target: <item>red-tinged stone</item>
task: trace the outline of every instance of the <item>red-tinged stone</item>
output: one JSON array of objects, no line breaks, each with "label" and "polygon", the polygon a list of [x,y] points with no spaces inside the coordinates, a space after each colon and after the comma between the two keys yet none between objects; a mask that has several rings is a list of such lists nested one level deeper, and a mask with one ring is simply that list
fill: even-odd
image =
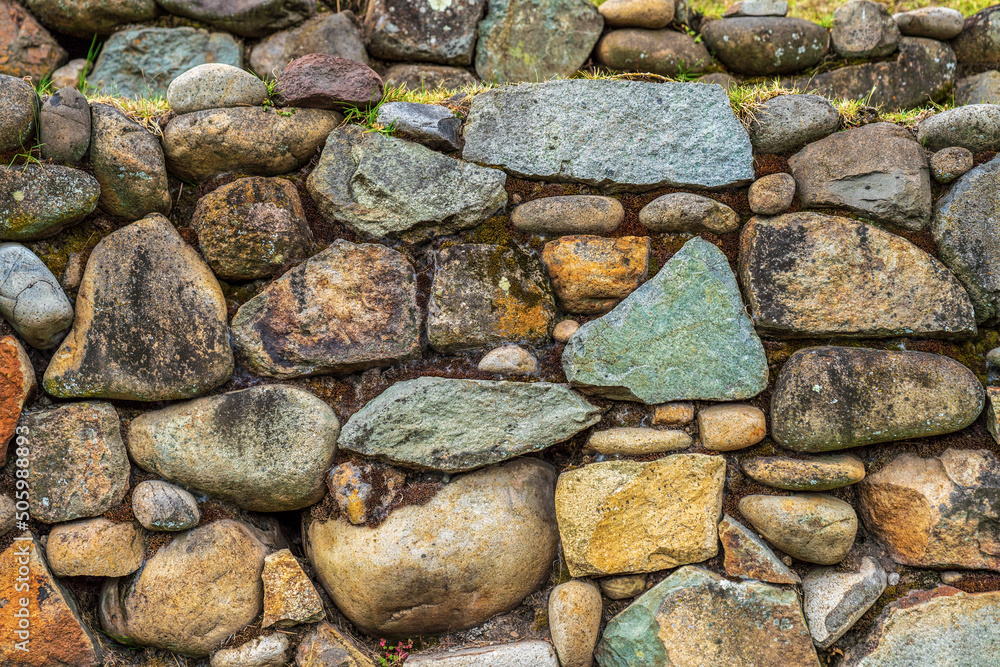
[{"label": "red-tinged stone", "polygon": [[22,409],[34,392],[36,385],[34,371],[25,350],[13,336],[0,337],[0,468],[5,464],[8,444],[15,434],[16,428]]},{"label": "red-tinged stone", "polygon": [[362,63],[350,59],[314,53],[298,58],[287,65],[278,78],[276,89],[281,104],[286,106],[340,110],[348,106],[366,108],[380,102],[383,92],[383,82],[376,72]]},{"label": "red-tinged stone", "polygon": [[[75,602],[53,577],[46,563],[39,544],[32,534],[26,532],[18,538],[0,556],[0,665],[16,665],[20,667],[94,667],[103,664],[100,646],[78,615]],[[24,642],[24,635],[19,636],[16,632],[24,632],[23,621],[17,614],[27,608],[27,638],[26,651],[19,649],[19,642]]]},{"label": "red-tinged stone", "polygon": [[33,82],[37,84],[67,59],[67,53],[27,10],[15,2],[1,1],[0,2],[0,73],[16,77],[30,76]]}]

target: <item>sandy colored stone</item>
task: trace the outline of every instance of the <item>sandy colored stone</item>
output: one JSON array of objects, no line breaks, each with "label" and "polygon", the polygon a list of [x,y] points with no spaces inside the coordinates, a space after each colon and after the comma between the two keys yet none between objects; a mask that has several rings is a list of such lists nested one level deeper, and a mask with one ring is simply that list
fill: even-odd
[{"label": "sandy colored stone", "polygon": [[798,584],[800,579],[764,542],[742,524],[728,515],[724,515],[718,527],[719,537],[725,553],[724,562],[725,573],[729,576],[781,584]]},{"label": "sandy colored stone", "polygon": [[295,667],[376,667],[374,662],[360,649],[356,642],[335,626],[323,620],[316,626],[315,630],[305,637],[297,649]]},{"label": "sandy colored stone", "polygon": [[381,244],[357,244],[339,240],[268,285],[263,291],[240,307],[232,322],[233,345],[242,359],[256,373],[270,377],[287,378],[326,373],[349,373],[413,358],[420,355],[420,315],[417,307],[415,271],[406,256]]},{"label": "sandy colored stone", "polygon": [[14,439],[16,427],[23,408],[33,396],[37,385],[33,368],[25,350],[14,336],[2,336],[0,340],[0,468],[5,462],[9,444]]},{"label": "sandy colored stone", "polygon": [[564,196],[540,197],[516,206],[510,216],[511,223],[519,230],[541,234],[599,234],[610,233],[619,227],[624,220],[625,214],[624,208],[618,200],[610,197],[587,195],[570,195]]},{"label": "sandy colored stone", "polygon": [[827,456],[812,456],[802,459],[777,456],[771,457],[758,457],[744,460],[742,464],[745,473],[758,482],[777,488],[801,491],[823,491],[847,486],[858,482],[865,478],[865,467],[861,459],[852,454]]},{"label": "sandy colored stone", "polygon": [[598,7],[598,11],[604,18],[606,25],[616,27],[633,27],[657,29],[666,27],[674,17],[674,0],[607,0]]},{"label": "sandy colored stone", "polygon": [[259,531],[233,519],[222,519],[176,536],[153,555],[139,572],[124,578],[107,580],[102,590],[100,610],[102,626],[105,632],[134,644],[160,648],[190,656],[205,656],[253,621],[261,611],[263,594],[260,578],[268,548],[262,541]]},{"label": "sandy colored stone", "polygon": [[0,494],[0,537],[4,536],[17,526],[17,513],[16,504],[11,496],[4,494]]},{"label": "sandy colored stone", "polygon": [[481,371],[498,374],[512,374],[529,375],[538,371],[538,362],[535,356],[519,345],[505,345],[489,351],[480,361],[477,367]]},{"label": "sandy colored stone", "polygon": [[698,411],[698,423],[700,439],[705,448],[718,451],[731,451],[745,448],[756,444],[764,438],[767,432],[765,415],[762,410],[753,406],[742,404],[718,404]]},{"label": "sandy colored stone", "polygon": [[548,581],[559,543],[552,501],[555,472],[549,464],[536,459],[524,458],[454,478],[425,504],[398,508],[379,527],[354,526],[342,518],[311,522],[304,531],[308,554],[320,581],[339,608],[360,630],[375,636],[404,636],[452,631],[475,626],[498,613],[508,611]]},{"label": "sandy colored stone", "polygon": [[858,526],[857,516],[851,504],[825,494],[801,494],[790,496],[777,496],[755,495],[744,496],[739,503],[740,512],[767,541],[792,557],[809,562],[828,565],[836,564],[845,558],[854,541]]},{"label": "sandy colored stone", "polygon": [[42,380],[46,392],[58,397],[91,397],[149,401],[189,398],[218,386],[230,378],[234,363],[229,338],[226,302],[216,278],[197,252],[185,243],[173,225],[165,218],[155,214],[109,234],[96,245],[89,258],[78,295],[73,328],[52,358]]},{"label": "sandy colored stone", "polygon": [[796,189],[795,179],[788,173],[775,173],[760,178],[751,185],[748,194],[749,205],[752,212],[759,215],[776,215],[784,212],[792,205]]},{"label": "sandy colored stone", "polygon": [[925,458],[906,452],[899,454],[885,467],[868,477],[858,485],[859,511],[867,529],[881,539],[895,562],[916,567],[985,569],[1000,570],[1000,530],[997,523],[1000,462],[994,453],[984,450],[948,450],[937,456]]},{"label": "sandy colored stone", "polygon": [[283,633],[275,633],[257,637],[237,647],[220,650],[213,654],[210,663],[210,667],[284,667],[289,664],[286,653],[289,646],[288,638]]},{"label": "sandy colored stone", "polygon": [[739,226],[739,217],[733,209],[713,199],[704,196],[688,193],[679,192],[663,195],[653,200],[639,211],[639,222],[651,231],[672,233],[685,232],[691,233],[706,232],[718,235],[729,233],[737,230]]},{"label": "sandy colored stone", "polygon": [[324,619],[326,614],[315,587],[303,570],[298,561],[287,548],[269,555],[265,559],[262,575],[264,590],[262,627],[287,627],[302,623],[312,623]]},{"label": "sandy colored stone", "polygon": [[121,577],[132,573],[142,566],[145,553],[145,532],[137,522],[116,523],[104,518],[94,518],[56,525],[49,534],[46,551],[51,570],[57,577],[78,576]]},{"label": "sandy colored stone", "polygon": [[166,94],[167,101],[171,109],[179,115],[207,109],[261,105],[268,96],[267,86],[263,81],[252,74],[230,64],[210,62],[193,67],[170,81]]},{"label": "sandy colored stone", "polygon": [[636,596],[645,591],[647,575],[643,574],[601,578],[599,581],[601,591],[605,597],[614,600],[628,599]]},{"label": "sandy colored stone", "polygon": [[92,63],[88,63],[85,58],[74,58],[64,65],[58,68],[52,72],[51,77],[52,87],[58,91],[66,87],[72,87],[77,85],[80,80],[81,73],[84,77],[89,73]]},{"label": "sandy colored stone", "polygon": [[571,320],[562,320],[554,327],[552,335],[554,340],[559,343],[566,343],[580,327],[579,321]]},{"label": "sandy colored stone", "polygon": [[959,10],[947,7],[927,6],[908,11],[894,14],[893,17],[902,35],[924,37],[945,41],[955,38],[961,33],[966,19]]},{"label": "sandy colored stone", "polygon": [[55,523],[99,515],[113,508],[122,501],[129,487],[130,467],[121,435],[119,416],[111,404],[97,402],[76,402],[22,414],[19,425],[25,427],[29,435],[28,474],[30,512],[32,519],[46,523]]},{"label": "sandy colored stone", "polygon": [[583,580],[571,580],[554,587],[549,596],[548,609],[549,629],[561,667],[590,667],[593,663],[593,651],[599,637],[603,607],[600,590],[596,584]]},{"label": "sandy colored stone", "polygon": [[619,427],[606,430],[592,432],[587,441],[585,448],[603,454],[637,456],[684,449],[690,446],[693,441],[690,435],[681,430],[662,430],[644,427]]},{"label": "sandy colored stone", "polygon": [[355,459],[342,462],[331,469],[327,476],[327,483],[337,511],[354,525],[377,524],[388,515],[395,501],[405,492],[406,472],[393,466]]},{"label": "sandy colored stone", "polygon": [[[102,650],[95,636],[81,619],[76,602],[54,577],[45,561],[41,545],[33,534],[24,532],[0,556],[0,600],[4,601],[5,613],[0,614],[0,635],[4,638],[0,645],[0,664],[22,667],[97,667],[104,664]],[[28,628],[20,627],[21,618],[15,617],[22,599],[27,600]],[[20,576],[13,576],[23,567],[27,572],[26,581],[19,581]],[[18,643],[26,640],[26,651],[18,650]]]},{"label": "sandy colored stone", "polygon": [[689,424],[695,420],[695,411],[694,404],[687,402],[673,402],[653,406],[652,425],[684,425]]},{"label": "sandy colored stone", "polygon": [[198,524],[200,517],[197,501],[191,493],[180,487],[160,480],[145,480],[132,488],[132,509],[137,521],[149,530],[174,532],[192,528]]},{"label": "sandy colored stone", "polygon": [[602,314],[609,311],[648,278],[650,243],[649,237],[634,237],[606,238],[598,236],[563,236],[547,243],[543,249],[542,258],[557,297],[563,310],[571,313]]},{"label": "sandy colored stone", "polygon": [[726,464],[722,457],[697,454],[674,454],[652,462],[612,461],[591,464],[561,474],[556,489],[556,511],[566,562],[572,576],[583,576],[650,572],[706,560],[716,555],[718,548],[716,525],[720,516]]}]

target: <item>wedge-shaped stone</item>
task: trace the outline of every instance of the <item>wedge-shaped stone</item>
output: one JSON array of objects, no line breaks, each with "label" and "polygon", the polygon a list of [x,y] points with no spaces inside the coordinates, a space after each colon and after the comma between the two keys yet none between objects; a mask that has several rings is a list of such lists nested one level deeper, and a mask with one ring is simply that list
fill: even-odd
[{"label": "wedge-shaped stone", "polygon": [[717,523],[720,516],[726,465],[722,457],[697,454],[676,454],[647,463],[621,460],[592,464],[560,474],[556,489],[556,513],[567,565],[573,577],[650,572],[707,560],[718,553]]},{"label": "wedge-shaped stone", "polygon": [[533,179],[579,182],[625,189],[650,189],[662,186],[728,187],[749,182],[754,177],[750,141],[745,129],[735,118],[724,89],[692,83],[653,83],[604,80],[564,80],[499,88],[474,97],[464,134],[466,141],[463,158],[499,167],[512,174]]},{"label": "wedge-shaped stone", "polygon": [[878,562],[867,556],[862,559],[861,566],[858,572],[841,572],[834,568],[816,568],[803,578],[804,609],[811,635],[819,648],[828,648],[847,632],[881,595],[887,586],[886,574]]},{"label": "wedge-shaped stone", "polygon": [[799,577],[779,559],[773,550],[742,524],[728,515],[724,515],[718,527],[719,537],[725,553],[724,565],[727,576],[781,584],[796,584],[800,582]]},{"label": "wedge-shaped stone", "polygon": [[820,452],[904,439],[944,434],[963,429],[978,417],[984,405],[984,391],[976,375],[960,363],[947,357],[920,352],[894,351],[827,346],[799,350],[785,363],[776,381],[771,406],[772,437],[781,445],[799,451]]},{"label": "wedge-shaped stone", "polygon": [[767,385],[768,369],[763,347],[746,313],[736,280],[722,251],[698,237],[691,240],[665,264],[658,274],[638,288],[608,314],[584,324],[568,342],[561,358],[568,381],[586,391],[613,399],[640,401],[650,404],[689,399],[712,400],[739,400],[757,395]]},{"label": "wedge-shaped stone", "polygon": [[819,662],[803,617],[796,592],[753,581],[743,583],[731,582],[712,572],[691,566],[680,569],[651,589],[608,623],[596,650],[597,664],[601,667],[701,667],[708,665],[720,665],[766,667],[818,667]]},{"label": "wedge-shaped stone", "polygon": [[325,616],[323,605],[313,584],[303,570],[301,565],[287,548],[266,556],[262,577],[264,588],[264,614],[261,624],[265,628],[275,624],[279,627],[292,626],[301,623],[310,623],[322,620]]},{"label": "wedge-shaped stone", "polygon": [[529,452],[538,451],[569,438],[599,421],[601,412],[564,385],[545,382],[531,383],[423,377],[395,384],[367,404],[350,418],[343,428],[339,443],[341,448],[406,466],[448,472],[465,471],[506,460]]},{"label": "wedge-shaped stone", "polygon": [[740,276],[757,329],[784,336],[951,336],[976,334],[973,306],[960,282],[943,264],[903,238],[858,221],[815,213],[801,212],[770,218],[755,217],[743,229],[740,240]]},{"label": "wedge-shaped stone", "polygon": [[1000,570],[1000,462],[994,453],[984,450],[948,450],[938,456],[925,459],[909,453],[898,454],[888,465],[859,484],[859,511],[866,527],[883,541],[894,561],[915,567],[988,569]]},{"label": "wedge-shaped stone", "polygon": [[232,374],[234,363],[229,338],[226,303],[217,280],[198,253],[185,243],[168,219],[156,214],[107,235],[95,248],[88,260],[79,291],[73,328],[51,360],[43,379],[44,390],[57,397],[92,397],[150,401],[190,398],[224,383]]},{"label": "wedge-shaped stone", "polygon": [[137,465],[169,480],[251,510],[271,512],[299,509],[319,501],[325,493],[324,476],[335,457],[339,423],[332,409],[311,393],[299,388],[280,385],[261,385],[256,387],[173,405],[162,410],[143,413],[131,422],[128,437],[129,454]]},{"label": "wedge-shaped stone", "polygon": [[379,244],[355,244],[345,241],[334,241],[328,248],[299,265],[268,285],[262,292],[240,307],[232,323],[234,346],[245,363],[259,375],[284,378],[325,373],[348,373],[375,366],[384,366],[420,355],[420,315],[416,300],[416,279],[414,269],[403,254]]},{"label": "wedge-shaped stone", "polygon": [[330,133],[319,162],[307,180],[307,187],[320,212],[328,221],[341,224],[366,237],[380,238],[386,236],[412,242],[421,242],[440,234],[448,234],[479,224],[506,204],[505,174],[438,153],[420,144],[367,131],[356,125],[344,125]]}]

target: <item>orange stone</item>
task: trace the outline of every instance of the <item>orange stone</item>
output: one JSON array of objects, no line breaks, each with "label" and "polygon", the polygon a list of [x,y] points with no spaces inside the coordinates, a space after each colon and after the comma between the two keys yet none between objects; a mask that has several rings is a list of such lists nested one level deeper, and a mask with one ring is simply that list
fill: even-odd
[{"label": "orange stone", "polygon": [[35,374],[27,354],[14,336],[6,336],[0,339],[0,468],[5,464],[8,444],[15,434],[17,424],[23,407],[33,394],[36,387]]},{"label": "orange stone", "polygon": [[650,243],[649,237],[606,238],[597,236],[578,235],[562,237],[546,244],[543,251],[543,261],[563,310],[573,313],[607,313],[648,278]]}]

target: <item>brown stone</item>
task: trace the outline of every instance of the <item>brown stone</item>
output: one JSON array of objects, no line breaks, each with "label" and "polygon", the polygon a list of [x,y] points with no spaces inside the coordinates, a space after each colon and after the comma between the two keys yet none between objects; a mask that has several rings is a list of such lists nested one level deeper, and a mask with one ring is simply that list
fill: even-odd
[{"label": "brown stone", "polygon": [[684,449],[690,446],[693,441],[690,435],[681,430],[663,430],[640,427],[619,427],[606,430],[592,432],[587,441],[585,448],[603,454],[636,456],[652,454]]},{"label": "brown stone", "polygon": [[751,186],[748,193],[749,204],[751,211],[759,215],[776,215],[784,212],[792,205],[796,189],[795,179],[789,174],[785,173],[778,173],[765,176],[755,181]]},{"label": "brown stone", "polygon": [[[37,538],[26,532],[14,541],[0,556],[0,599],[4,612],[0,617],[0,664],[25,667],[97,667],[103,664],[101,647],[96,638],[80,618],[75,601],[53,576],[46,563]],[[20,609],[27,609],[27,627],[17,615]]]},{"label": "brown stone", "polygon": [[644,592],[646,586],[647,574],[639,574],[637,575],[626,575],[614,577],[608,577],[600,579],[598,583],[604,596],[613,600],[618,600],[632,598]]},{"label": "brown stone", "polygon": [[410,64],[396,64],[387,69],[384,76],[385,86],[400,87],[405,85],[408,90],[419,91],[430,91],[438,89],[456,90],[476,83],[476,78],[466,70],[456,67],[441,66],[418,63]]},{"label": "brown stone", "polygon": [[850,454],[829,456],[814,456],[804,459],[795,459],[787,457],[759,457],[744,461],[742,465],[745,473],[758,482],[777,488],[800,491],[824,491],[851,485],[864,479],[866,473],[862,460]]},{"label": "brown stone", "polygon": [[800,584],[800,578],[782,562],[768,546],[742,524],[725,514],[718,527],[719,537],[725,553],[724,568],[728,576],[780,584]]},{"label": "brown stone", "polygon": [[4,0],[0,4],[0,73],[20,78],[27,76],[36,84],[67,60],[67,53],[27,10],[17,3]]},{"label": "brown stone", "polygon": [[296,654],[296,667],[375,667],[375,665],[351,638],[335,626],[323,620],[300,644]]},{"label": "brown stone", "polygon": [[562,320],[557,323],[553,330],[553,339],[557,342],[565,344],[580,327],[580,323],[575,320]]},{"label": "brown stone", "polygon": [[37,385],[33,368],[26,352],[14,336],[5,336],[0,339],[0,468],[5,464],[8,446],[15,434],[16,427],[23,408],[33,395]]},{"label": "brown stone", "polygon": [[596,46],[594,57],[599,64],[614,70],[648,72],[662,76],[675,77],[683,73],[700,74],[711,68],[714,62],[704,44],[685,33],[669,29],[653,30],[634,28],[611,30],[603,36]]},{"label": "brown stone", "polygon": [[351,524],[360,525],[379,521],[387,515],[389,507],[402,494],[406,479],[406,473],[389,465],[372,463],[368,461],[346,461],[333,467],[327,475],[327,484],[337,509]]},{"label": "brown stone", "polygon": [[614,27],[633,27],[653,29],[665,28],[673,19],[675,7],[674,0],[608,0],[598,6],[598,11],[604,18],[606,25]]},{"label": "brown stone", "polygon": [[564,236],[545,245],[542,258],[555,292],[563,309],[571,313],[602,314],[609,311],[648,278],[650,243],[649,237],[628,236],[614,239],[595,236]]},{"label": "brown stone", "polygon": [[829,565],[836,564],[844,559],[853,544],[858,526],[857,516],[851,505],[839,499],[823,494],[801,494],[792,496],[749,495],[742,498],[739,503],[740,513],[772,544],[794,558],[808,562]]},{"label": "brown stone", "polygon": [[985,569],[1000,570],[1000,526],[998,520],[1000,489],[1000,460],[989,450],[948,450],[937,456],[924,459],[910,453],[899,454],[884,468],[869,476],[858,485],[860,513],[867,529],[881,539],[895,562],[916,567]]},{"label": "brown stone", "polygon": [[761,441],[766,435],[766,419],[763,411],[750,405],[732,404],[719,404],[700,410],[698,414],[699,435],[703,446],[708,449],[719,451],[731,451],[749,447]]},{"label": "brown stone", "polygon": [[519,205],[511,212],[510,220],[514,227],[523,231],[541,234],[603,234],[612,232],[619,227],[624,220],[625,212],[621,203],[616,199],[609,197],[586,195],[569,195],[537,198]]},{"label": "brown stone", "polygon": [[367,10],[366,21],[368,29],[367,46],[372,55],[385,60],[434,62],[449,65],[471,65],[478,23],[482,17],[487,0],[471,0],[467,2],[436,2],[432,0],[374,0]]},{"label": "brown stone", "polygon": [[794,72],[806,69],[818,63],[828,52],[830,40],[828,29],[801,18],[777,16],[749,16],[725,18],[706,22],[701,25],[701,35],[706,45],[725,66],[728,71],[749,76],[765,76]]},{"label": "brown stone", "polygon": [[121,577],[132,573],[142,566],[145,554],[145,533],[139,524],[134,522],[115,523],[105,518],[94,518],[56,525],[49,534],[46,548],[49,564],[53,574],[61,577],[76,576]]},{"label": "brown stone", "polygon": [[589,581],[571,580],[554,587],[549,596],[548,609],[549,627],[560,667],[591,667],[593,660],[593,651],[599,636],[603,608],[600,591],[597,585]]},{"label": "brown stone", "polygon": [[365,64],[354,60],[320,53],[313,53],[291,61],[279,75],[275,89],[280,104],[293,107],[343,110],[348,107],[368,108],[382,100],[383,84],[377,73]]},{"label": "brown stone", "polygon": [[376,366],[385,366],[420,355],[420,316],[416,301],[416,281],[414,269],[403,254],[379,244],[356,244],[339,240],[270,284],[258,295],[240,307],[232,322],[234,345],[245,363],[257,373],[272,377],[295,377],[324,373],[348,373]]},{"label": "brown stone", "polygon": [[297,560],[287,548],[266,556],[262,576],[264,590],[262,627],[286,627],[302,623],[310,623],[322,620],[326,615],[317,591]]},{"label": "brown stone", "polygon": [[718,235],[729,233],[737,230],[739,226],[739,217],[733,209],[710,198],[689,193],[678,192],[664,195],[655,199],[639,211],[639,222],[652,232],[683,233],[692,233],[707,232]]},{"label": "brown stone", "polygon": [[973,154],[969,149],[963,147],[955,146],[936,151],[929,159],[930,172],[935,181],[944,184],[952,182],[972,169],[974,165]]},{"label": "brown stone", "polygon": [[652,421],[653,425],[685,425],[694,421],[695,417],[695,409],[693,403],[683,402],[675,402],[673,403],[666,403],[654,406]]},{"label": "brown stone", "polygon": [[272,34],[253,46],[249,55],[249,69],[265,79],[275,79],[288,63],[300,57],[315,53],[324,53],[332,56],[348,58],[366,65],[370,64],[363,41],[359,21],[352,11],[346,9],[339,12],[324,12],[312,17],[299,26]]},{"label": "brown stone", "polygon": [[530,375],[536,373],[538,369],[538,359],[522,346],[509,344],[495,348],[482,357],[477,366],[480,371],[496,374]]}]

